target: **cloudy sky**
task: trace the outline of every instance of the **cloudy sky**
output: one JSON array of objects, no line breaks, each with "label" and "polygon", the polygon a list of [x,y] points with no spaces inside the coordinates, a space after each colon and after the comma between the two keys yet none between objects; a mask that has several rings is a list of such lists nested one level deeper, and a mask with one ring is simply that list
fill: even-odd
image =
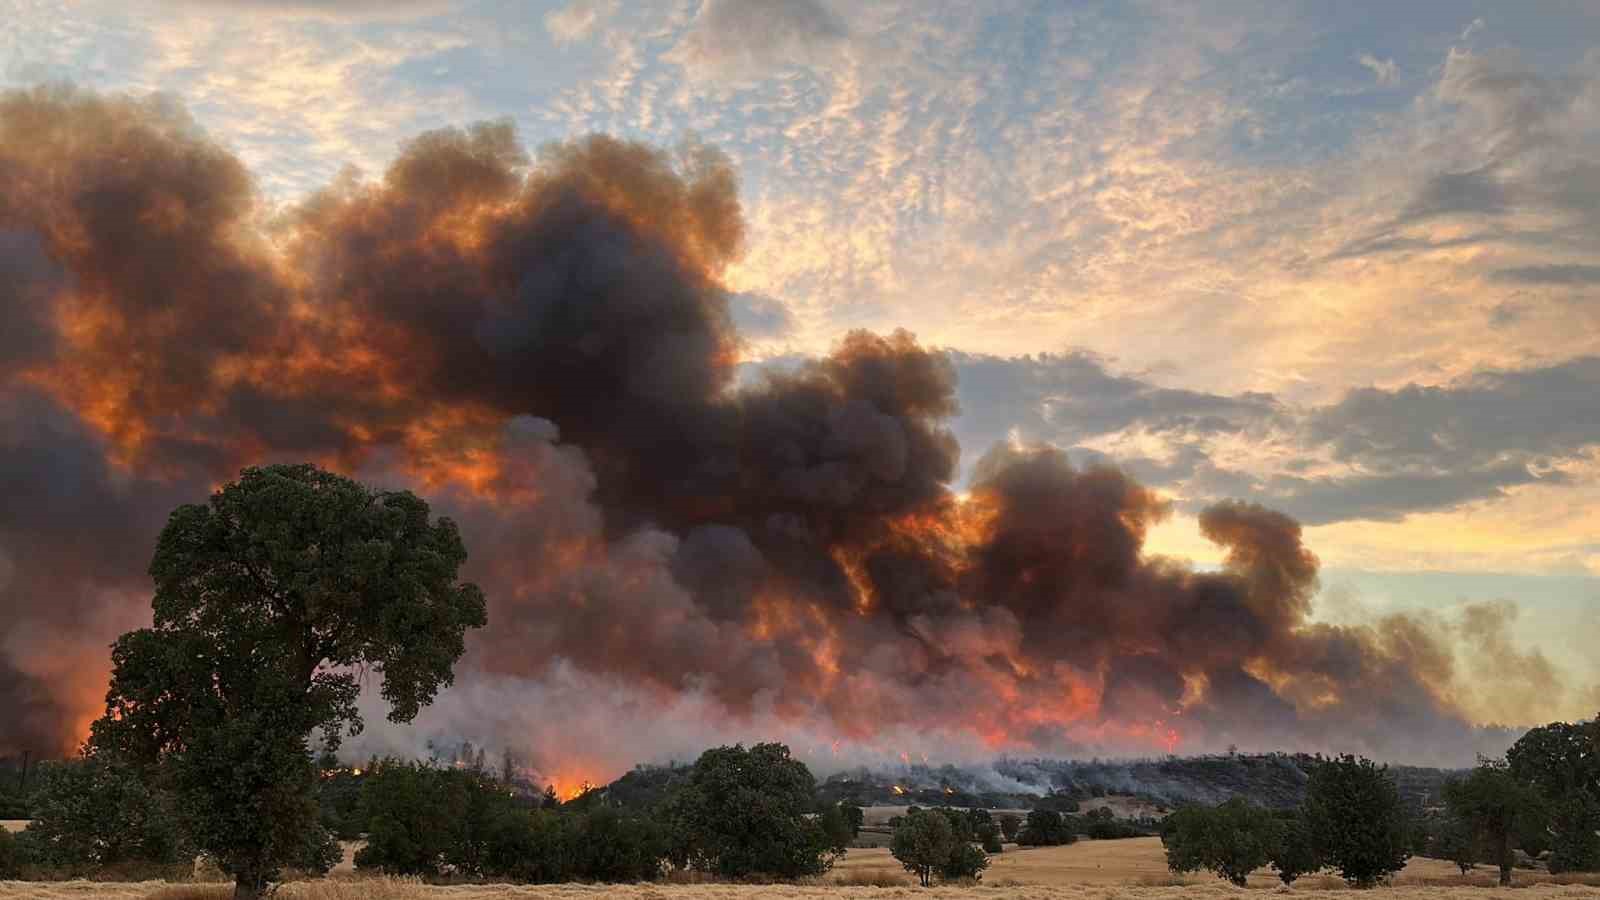
[{"label": "cloudy sky", "polygon": [[[554,3],[0,0],[0,84],[68,81],[105,91],[167,94],[252,169],[264,195],[284,208],[351,168],[379,173],[404,139],[426,128],[508,118],[531,148],[595,130],[663,145],[714,144],[734,160],[749,229],[746,251],[727,276],[754,366],[826,352],[849,328],[905,329],[953,354],[961,379],[963,467],[997,440],[1051,442],[1081,461],[1108,458],[1172,498],[1176,513],[1153,534],[1152,549],[1212,565],[1219,551],[1199,536],[1194,513],[1221,497],[1253,500],[1295,515],[1324,566],[1316,615],[1337,623],[1393,610],[1420,611],[1469,637],[1485,609],[1511,622],[1523,654],[1541,654],[1569,677],[1550,714],[1591,714],[1599,675],[1589,643],[1600,631],[1600,105],[1600,7],[1592,2],[1213,2],[894,2],[851,4],[821,0],[574,0]],[[1518,714],[1486,699],[1484,718]]]}]

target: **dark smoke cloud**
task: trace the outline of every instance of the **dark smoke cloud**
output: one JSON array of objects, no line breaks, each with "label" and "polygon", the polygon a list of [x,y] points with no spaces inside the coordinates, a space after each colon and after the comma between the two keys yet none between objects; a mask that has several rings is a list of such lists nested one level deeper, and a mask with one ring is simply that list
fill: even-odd
[{"label": "dark smoke cloud", "polygon": [[719,152],[692,144],[673,153],[598,136],[555,147],[531,160],[503,122],[429,133],[410,142],[378,182],[343,179],[267,224],[243,166],[169,104],[50,88],[0,99],[0,270],[19,274],[1,300],[36,336],[2,345],[0,453],[9,501],[0,517],[0,548],[12,569],[0,591],[6,617],[0,716],[29,724],[10,744],[70,746],[103,685],[104,642],[148,613],[140,571],[166,512],[250,462],[309,458],[383,484],[415,486],[461,522],[492,612],[463,665],[464,697],[577,681],[619,692],[616,708],[693,709],[727,722],[777,722],[859,742],[938,731],[994,750],[1243,746],[1342,747],[1431,758],[1468,747],[1475,732],[1455,703],[1450,656],[1415,622],[1343,629],[1307,621],[1317,568],[1294,520],[1258,506],[1226,502],[1202,513],[1203,532],[1227,551],[1224,570],[1202,573],[1143,553],[1144,535],[1167,511],[1162,499],[1113,466],[1073,467],[1060,452],[1000,445],[976,466],[969,497],[952,493],[960,450],[948,424],[958,412],[956,366],[906,333],[849,333],[828,356],[737,380],[739,338],[721,275],[744,241],[735,174]]}]

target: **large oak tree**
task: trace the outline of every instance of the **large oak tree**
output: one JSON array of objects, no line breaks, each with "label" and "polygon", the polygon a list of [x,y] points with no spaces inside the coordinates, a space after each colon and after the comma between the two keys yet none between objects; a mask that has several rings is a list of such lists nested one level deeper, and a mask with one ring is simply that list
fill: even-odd
[{"label": "large oak tree", "polygon": [[379,491],[307,464],[249,468],[204,504],[178,507],[161,533],[150,569],[155,585],[152,627],[127,633],[115,643],[106,715],[94,724],[89,751],[110,753],[144,766],[175,793],[186,828],[196,845],[236,878],[235,898],[257,897],[285,866],[325,871],[338,848],[318,825],[311,746],[314,733],[330,749],[362,727],[356,704],[363,670],[380,674],[391,721],[408,721],[453,679],[452,667],[463,652],[465,631],[485,624],[485,600],[477,586],[457,580],[467,555],[454,522],[430,517],[427,503],[408,492]]}]

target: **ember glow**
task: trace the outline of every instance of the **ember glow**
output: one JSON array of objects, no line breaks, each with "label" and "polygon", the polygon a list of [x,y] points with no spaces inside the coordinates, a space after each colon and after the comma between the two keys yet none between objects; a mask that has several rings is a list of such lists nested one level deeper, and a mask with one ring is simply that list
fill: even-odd
[{"label": "ember glow", "polygon": [[[244,163],[209,139],[175,105],[56,87],[9,93],[0,102],[0,239],[5,320],[32,335],[0,356],[0,450],[10,494],[1,534],[9,556],[0,680],[0,751],[72,748],[99,707],[107,639],[146,613],[142,570],[165,514],[257,462],[310,459],[374,482],[413,487],[459,521],[491,610],[459,677],[516,695],[570,672],[622,692],[640,723],[691,694],[721,734],[743,722],[776,722],[858,748],[911,732],[961,736],[992,752],[1174,752],[1227,746],[1357,749],[1403,759],[1470,753],[1485,737],[1459,707],[1444,650],[1402,620],[1346,628],[1310,621],[1319,565],[1294,519],[1252,503],[1220,502],[1199,513],[1200,529],[1225,562],[1208,572],[1146,552],[1146,535],[1171,512],[1169,501],[1113,466],[1074,467],[1061,450],[1006,441],[988,450],[957,496],[956,371],[946,354],[905,332],[848,332],[827,355],[738,382],[741,341],[730,316],[727,268],[740,258],[745,229],[733,166],[713,148],[692,144],[673,152],[601,136],[568,142],[530,159],[505,123],[431,132],[412,139],[378,180],[343,178],[269,220]],[[479,737],[512,746],[545,727],[541,764],[565,798],[613,775],[632,747],[561,744],[559,719]]]}]

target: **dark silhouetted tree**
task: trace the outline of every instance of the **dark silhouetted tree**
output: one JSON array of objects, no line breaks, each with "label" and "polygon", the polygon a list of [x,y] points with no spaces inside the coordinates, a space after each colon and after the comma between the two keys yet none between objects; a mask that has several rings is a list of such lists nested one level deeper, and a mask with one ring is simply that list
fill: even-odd
[{"label": "dark silhouetted tree", "polygon": [[1008,813],[1000,816],[998,820],[1003,839],[1010,842],[1015,842],[1023,820],[1015,814]]},{"label": "dark silhouetted tree", "polygon": [[128,633],[116,642],[106,716],[93,725],[92,747],[157,768],[179,797],[186,830],[202,850],[235,878],[235,897],[257,897],[285,864],[317,871],[337,860],[338,849],[319,824],[310,741],[316,731],[328,750],[359,728],[357,672],[364,667],[380,674],[391,721],[407,722],[452,679],[452,667],[463,651],[465,631],[485,624],[484,598],[477,587],[456,579],[467,553],[451,520],[430,520],[428,504],[408,492],[376,491],[308,464],[249,468],[205,503],[175,509],[158,541],[150,571],[155,583],[153,627]]}]

